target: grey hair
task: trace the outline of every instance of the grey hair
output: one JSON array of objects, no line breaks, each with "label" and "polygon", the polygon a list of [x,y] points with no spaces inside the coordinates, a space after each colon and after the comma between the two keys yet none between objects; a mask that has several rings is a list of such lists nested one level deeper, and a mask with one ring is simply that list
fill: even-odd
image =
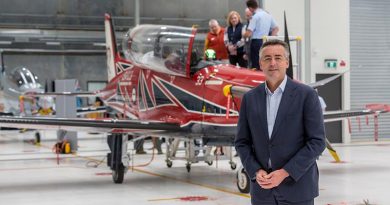
[{"label": "grey hair", "polygon": [[246,7],[245,12],[245,13],[249,13],[249,11],[252,15],[253,14],[248,7],[247,9]]},{"label": "grey hair", "polygon": [[283,47],[285,51],[285,57],[288,61],[289,60],[290,52],[289,53],[289,48],[288,44],[283,41],[276,39],[273,39],[269,40],[263,43],[262,47],[260,48],[259,57],[261,59],[263,49],[266,47],[271,46],[279,45]]},{"label": "grey hair", "polygon": [[211,19],[209,22],[209,26],[214,25],[220,26],[219,25],[219,24],[217,20],[215,19]]}]

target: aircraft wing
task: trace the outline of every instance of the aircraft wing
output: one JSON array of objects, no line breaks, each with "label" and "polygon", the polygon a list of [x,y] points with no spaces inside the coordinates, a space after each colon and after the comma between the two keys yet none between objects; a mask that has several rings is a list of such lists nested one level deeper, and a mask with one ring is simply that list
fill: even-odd
[{"label": "aircraft wing", "polygon": [[340,73],[338,74],[324,79],[316,82],[307,84],[309,86],[313,88],[314,89],[316,89],[336,79],[341,76],[348,71],[344,71],[346,72]]},{"label": "aircraft wing", "polygon": [[390,107],[389,105],[379,104],[371,104],[366,106],[366,109],[358,110],[346,110],[332,111],[328,111],[324,112],[324,121],[327,122],[337,121],[351,117],[359,116],[372,115],[378,115],[382,113],[385,113],[390,112]]},{"label": "aircraft wing", "polygon": [[[378,115],[382,113],[385,113],[390,112],[390,107],[389,105],[381,104],[371,104],[366,106],[366,109],[358,110],[346,110],[332,111],[328,111],[324,112],[324,122],[329,122],[342,120],[351,117],[353,117],[371,115]],[[341,162],[341,161],[335,149],[332,147],[330,142],[326,138],[326,146],[330,153],[332,155],[336,162]]]},{"label": "aircraft wing", "polygon": [[[366,109],[358,110],[348,110],[330,111],[324,112],[324,122],[329,122],[342,120],[351,117],[357,116],[374,115],[378,115],[382,113],[390,112],[390,106],[382,104],[373,104],[368,106],[367,104]],[[250,87],[238,86],[226,85],[223,89],[225,96],[231,95],[234,97],[241,97],[247,92],[252,89]],[[308,85],[315,89],[328,83],[342,75],[343,73],[336,75],[314,83]],[[332,147],[330,142],[326,138],[326,146],[330,153],[332,155],[336,162],[340,162],[340,159],[335,149]]]},{"label": "aircraft wing", "polygon": [[60,96],[68,96],[85,97],[91,97],[96,96],[99,94],[96,92],[48,92],[44,93],[29,93],[25,94],[25,96],[34,97],[49,96],[53,97]]},{"label": "aircraft wing", "polygon": [[177,131],[178,132],[181,130],[180,125],[175,123],[156,122],[148,121],[131,120],[109,119],[95,119],[73,118],[61,118],[39,117],[16,117],[0,116],[0,126],[3,127],[26,128],[34,129],[55,130],[81,131],[96,132],[136,133],[140,133],[144,134],[151,133],[168,131],[173,132]]}]

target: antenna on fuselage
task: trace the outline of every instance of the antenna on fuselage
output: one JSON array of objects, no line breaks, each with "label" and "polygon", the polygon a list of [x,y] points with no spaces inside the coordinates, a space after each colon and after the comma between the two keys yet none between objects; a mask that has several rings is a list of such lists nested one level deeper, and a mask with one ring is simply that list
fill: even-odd
[{"label": "antenna on fuselage", "polygon": [[284,10],[284,29],[285,27],[284,36],[284,41],[288,44],[289,52],[289,66],[286,72],[286,73],[291,79],[295,78],[293,76],[293,70],[292,57],[291,53],[290,42],[288,32],[286,16],[286,12]]},{"label": "antenna on fuselage", "polygon": [[5,70],[4,61],[3,55],[3,51],[0,51],[0,55],[1,65],[1,74],[4,74]]},{"label": "antenna on fuselage", "polygon": [[[0,77],[0,81],[2,81],[1,79],[1,77],[2,79],[5,74],[5,68],[4,63],[3,52],[1,49],[0,53],[1,69]],[[1,82],[0,83],[0,90],[3,90],[3,82]]]}]

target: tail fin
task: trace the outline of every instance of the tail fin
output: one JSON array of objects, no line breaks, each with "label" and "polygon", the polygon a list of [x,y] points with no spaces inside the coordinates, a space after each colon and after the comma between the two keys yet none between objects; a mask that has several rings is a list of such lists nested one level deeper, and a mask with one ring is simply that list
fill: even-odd
[{"label": "tail fin", "polygon": [[116,69],[115,62],[118,57],[119,59],[119,56],[117,48],[116,40],[113,23],[111,17],[111,15],[107,14],[105,14],[105,29],[106,47],[107,63],[107,67],[108,81],[109,81],[117,75]]},{"label": "tail fin", "polygon": [[292,57],[291,52],[289,37],[288,33],[286,17],[286,12],[284,12],[284,24],[285,28],[284,35],[284,41],[288,44],[290,56],[289,54],[289,66],[287,70],[287,76],[288,76],[292,79],[294,78],[293,71]]}]

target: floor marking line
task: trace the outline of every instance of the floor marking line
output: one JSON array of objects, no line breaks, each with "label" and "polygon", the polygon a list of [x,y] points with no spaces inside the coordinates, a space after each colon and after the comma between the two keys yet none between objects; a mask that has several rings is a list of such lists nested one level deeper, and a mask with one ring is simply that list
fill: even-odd
[{"label": "floor marking line", "polygon": [[247,198],[250,198],[250,195],[236,192],[231,191],[221,188],[209,185],[207,185],[190,181],[191,180],[185,180],[160,174],[154,173],[149,171],[143,170],[136,168],[134,168],[135,171],[150,175],[160,177],[177,181],[184,183],[188,183],[188,184],[200,186],[206,188],[223,192]]},{"label": "floor marking line", "polygon": [[[190,184],[192,185],[196,185],[201,187],[210,189],[226,193],[247,198],[250,198],[250,195],[237,192],[235,192],[221,188],[209,185],[207,185],[190,181],[191,180],[185,180],[160,174],[155,173],[137,168],[130,168],[133,170],[142,173],[146,174],[163,178],[178,181],[184,183]],[[76,153],[69,153],[72,155],[76,157],[97,161],[102,161],[91,157],[81,156]],[[39,146],[50,149],[49,146],[41,145]]]}]

